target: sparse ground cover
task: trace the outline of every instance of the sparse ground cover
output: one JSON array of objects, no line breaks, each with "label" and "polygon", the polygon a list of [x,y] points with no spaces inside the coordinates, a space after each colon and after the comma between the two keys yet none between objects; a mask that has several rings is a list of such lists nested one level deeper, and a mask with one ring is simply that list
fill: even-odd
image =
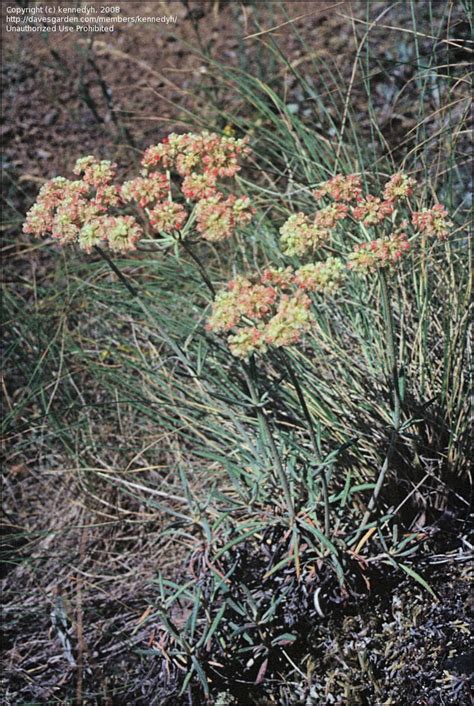
[{"label": "sparse ground cover", "polygon": [[[469,260],[465,233],[470,211],[468,116],[469,98],[469,18],[463,3],[302,3],[163,3],[180,17],[175,28],[126,28],[106,42],[10,36],[4,55],[5,336],[4,351],[4,703],[279,703],[469,704],[469,488],[467,412],[467,319]],[[304,263],[282,255],[278,231],[292,213],[315,211],[311,189],[336,172],[366,174],[372,186],[402,168],[417,181],[414,211],[439,200],[449,209],[453,234],[445,243],[432,241],[390,280],[401,376],[404,380],[403,421],[411,423],[397,441],[374,518],[364,519],[389,439],[393,390],[387,380],[383,314],[375,279],[356,280],[342,296],[315,299],[316,328],[301,347],[287,349],[296,384],[278,352],[258,358],[255,385],[290,480],[299,523],[311,521],[296,538],[288,528],[282,494],[268,463],[258,404],[252,407],[244,374],[222,340],[203,333],[212,303],[195,262],[197,256],[219,291],[233,275]],[[250,139],[252,157],[237,177],[238,189],[249,196],[257,214],[230,242],[193,244],[193,257],[181,250],[112,254],[116,264],[147,301],[151,318],[98,255],[73,252],[22,234],[21,225],[44,179],[69,174],[77,158],[86,154],[117,162],[121,179],[136,175],[142,151],[172,132],[212,130]],[[330,530],[324,533],[324,488],[311,475],[316,453],[324,461],[329,485]],[[158,332],[164,329],[200,376],[197,385]],[[342,231],[332,246],[336,256],[348,251]],[[134,11],[151,12],[153,3],[133,3]],[[315,429],[317,452],[310,441],[308,415]],[[182,638],[195,645],[188,656]],[[308,409],[302,409],[298,381]]]}]

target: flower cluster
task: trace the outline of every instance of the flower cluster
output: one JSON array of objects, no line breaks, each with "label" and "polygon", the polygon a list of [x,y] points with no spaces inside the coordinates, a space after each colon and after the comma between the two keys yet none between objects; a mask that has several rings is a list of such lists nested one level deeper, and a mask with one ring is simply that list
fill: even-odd
[{"label": "flower cluster", "polygon": [[382,238],[357,245],[354,250],[349,256],[348,268],[355,271],[365,274],[375,271],[376,269],[390,267],[396,264],[410,248],[406,233],[393,233],[390,237]]},{"label": "flower cluster", "polygon": [[262,283],[285,289],[291,288],[295,281],[294,269],[289,266],[285,268],[266,268],[263,272],[261,278]]},{"label": "flower cluster", "polygon": [[349,207],[345,204],[336,202],[322,209],[317,212],[314,220],[315,224],[324,229],[333,229],[339,221],[344,219],[348,215]]},{"label": "flower cluster", "polygon": [[85,223],[79,231],[78,240],[80,247],[89,252],[93,246],[105,241],[112,250],[122,252],[134,249],[136,243],[142,236],[142,230],[136,219],[132,216],[100,216]]},{"label": "flower cluster", "polygon": [[402,198],[407,198],[413,195],[416,181],[402,172],[398,172],[391,177],[384,187],[383,198],[386,201],[396,201]]},{"label": "flower cluster", "polygon": [[[225,197],[219,189],[218,179],[232,177],[240,170],[239,159],[249,153],[246,139],[238,139],[228,136],[221,136],[206,131],[200,134],[188,133],[179,135],[174,133],[165,138],[160,144],[152,146],[146,150],[142,162],[145,169],[144,176],[129,183],[133,186],[135,200],[142,195],[146,199],[149,193],[154,194],[159,187],[152,184],[147,189],[147,183],[165,176],[155,169],[173,170],[181,180],[180,187],[181,193],[187,201],[196,201],[197,230],[207,241],[216,242],[230,237],[238,227],[243,226],[251,220],[253,212],[248,198]],[[158,201],[150,214],[151,225],[159,231],[180,230],[188,217],[188,212],[181,206],[177,209]],[[170,189],[163,180],[164,197]],[[127,193],[132,193],[132,189],[128,186]],[[172,218],[173,213],[177,219]]]},{"label": "flower cluster", "polygon": [[134,201],[138,203],[140,207],[146,207],[158,201],[162,201],[168,196],[170,187],[170,182],[167,174],[156,172],[146,177],[140,177],[124,182],[121,188],[121,194],[124,201],[130,202]]},{"label": "flower cluster", "polygon": [[346,269],[344,263],[339,258],[329,257],[324,262],[312,263],[303,266],[295,271],[295,282],[297,286],[306,291],[326,293],[334,293],[341,285],[346,275]]},{"label": "flower cluster", "polygon": [[264,337],[266,342],[276,347],[288,346],[297,343],[301,338],[302,334],[308,330],[311,326],[313,319],[310,309],[311,302],[308,296],[298,289],[293,296],[287,294],[283,294],[280,299],[276,313],[269,321],[266,326]]},{"label": "flower cluster", "polygon": [[354,218],[368,226],[375,226],[379,224],[393,213],[394,207],[392,201],[383,201],[379,198],[369,194],[363,199],[359,200],[358,205],[352,208],[352,214]]},{"label": "flower cluster", "polygon": [[197,231],[207,240],[211,242],[219,241],[229,237],[234,233],[236,228],[246,224],[251,220],[253,213],[248,197],[238,198],[232,195],[225,199],[220,192],[210,197],[200,200],[196,207]]},{"label": "flower cluster", "polygon": [[240,169],[239,158],[249,153],[246,138],[238,139],[205,131],[199,134],[190,133],[180,134],[172,133],[159,144],[146,149],[142,163],[145,168],[149,169],[158,165],[166,169],[175,168],[182,177],[193,174],[202,173],[211,175],[215,178],[222,177],[233,177]]},{"label": "flower cluster", "polygon": [[258,351],[262,353],[266,352],[267,348],[264,334],[262,330],[255,326],[244,326],[235,333],[228,337],[229,349],[234,356],[242,358],[247,358],[255,352]]},{"label": "flower cluster", "polygon": [[50,234],[62,243],[77,242],[80,248],[90,251],[93,246],[106,242],[112,250],[122,251],[134,249],[136,241],[142,236],[142,230],[133,216],[113,216],[107,213],[109,208],[118,206],[123,203],[119,187],[112,183],[115,173],[115,165],[107,161],[98,161],[92,155],[78,160],[74,168],[75,173],[83,177],[78,180],[70,180],[60,177],[50,180],[41,188],[36,202],[27,215],[23,228],[24,232],[38,236]]},{"label": "flower cluster", "polygon": [[290,216],[280,229],[281,238],[281,242],[283,246],[283,253],[289,256],[301,256],[309,252],[313,251],[330,238],[330,231],[326,228],[321,226],[304,214],[300,212]]},{"label": "flower cluster", "polygon": [[181,204],[167,200],[159,203],[149,212],[150,223],[156,231],[168,233],[175,231],[179,231],[183,226],[187,219],[188,215],[185,207]]},{"label": "flower cluster", "polygon": [[212,197],[216,192],[216,177],[209,173],[205,173],[203,174],[188,174],[183,180],[181,189],[183,194],[187,199],[195,201]]},{"label": "flower cluster", "polygon": [[320,199],[324,196],[330,196],[334,201],[341,202],[348,202],[356,200],[362,195],[361,177],[354,175],[345,176],[341,175],[337,175],[321,185],[313,194],[316,199]]},{"label": "flower cluster", "polygon": [[[366,226],[378,227],[388,220],[391,232],[375,240],[358,245],[349,256],[348,269],[367,273],[381,267],[391,267],[397,263],[410,246],[405,231],[408,226],[407,220],[395,225],[397,202],[413,195],[416,183],[414,179],[402,172],[397,172],[384,185],[381,196],[363,192],[361,178],[356,175],[337,175],[321,185],[314,193],[315,199],[330,198],[332,202],[318,210],[312,217],[301,212],[291,215],[280,229],[282,252],[290,256],[301,256],[309,254],[330,241],[333,229],[350,216],[353,222],[358,222]],[[325,262],[311,263],[300,269],[292,283],[308,291],[333,291],[339,287],[344,275],[344,266],[340,260],[329,258]],[[439,205],[413,214],[412,221],[419,231],[445,239],[452,224],[447,218],[447,211],[443,206]]]},{"label": "flower cluster", "polygon": [[264,352],[270,344],[277,347],[290,345],[299,341],[304,332],[310,328],[312,320],[309,297],[294,285],[295,279],[293,271],[266,270],[256,282],[239,276],[228,284],[227,289],[219,293],[214,301],[212,314],[207,325],[209,331],[229,333],[228,341],[231,352],[238,357],[246,358],[256,351]]},{"label": "flower cluster", "polygon": [[[147,218],[152,229],[162,233],[171,233],[182,230],[190,216],[190,210],[182,203],[184,199],[195,202],[196,230],[205,239],[213,242],[228,238],[239,227],[249,223],[254,212],[247,197],[239,198],[233,195],[226,198],[218,188],[218,179],[235,176],[240,168],[239,159],[249,153],[247,140],[205,132],[199,134],[172,134],[161,143],[146,149],[142,163],[144,169],[140,176],[124,182],[121,186],[113,183],[116,176],[116,165],[109,161],[100,161],[91,155],[78,159],[72,171],[81,178],[74,181],[59,177],[50,181],[42,187],[34,206],[28,212],[23,231],[37,236],[50,234],[62,243],[77,242],[80,247],[88,251],[95,245],[105,241],[114,250],[134,249],[143,232],[135,217],[129,214],[131,208],[138,206],[140,217]],[[112,215],[109,208],[127,208],[126,214]],[[181,199],[172,200],[176,185],[180,186]],[[177,183],[171,181],[171,169]]]},{"label": "flower cluster", "polygon": [[219,293],[214,300],[212,312],[207,325],[208,330],[218,333],[229,333],[228,341],[231,352],[236,356],[245,358],[257,351],[264,352],[268,346],[278,347],[291,345],[298,342],[302,336],[311,326],[313,319],[310,309],[311,301],[306,292],[333,293],[338,287],[347,273],[341,259],[329,258],[324,262],[310,264],[295,270],[290,267],[277,269],[268,267],[255,281],[240,276],[228,283],[227,288]]},{"label": "flower cluster", "polygon": [[84,182],[94,187],[98,187],[110,184],[116,176],[116,164],[106,160],[98,161],[95,157],[90,155],[77,160],[73,169],[73,173],[77,175],[81,175]]},{"label": "flower cluster", "polygon": [[445,207],[441,204],[437,204],[431,209],[426,209],[412,214],[412,222],[419,231],[428,235],[436,237],[441,240],[445,240],[448,236],[453,223],[447,218],[448,213]]}]

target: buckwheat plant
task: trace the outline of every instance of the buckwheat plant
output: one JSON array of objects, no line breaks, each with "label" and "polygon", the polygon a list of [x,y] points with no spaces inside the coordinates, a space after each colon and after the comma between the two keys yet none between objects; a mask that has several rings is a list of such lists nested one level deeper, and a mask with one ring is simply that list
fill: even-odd
[{"label": "buckwheat plant", "polygon": [[[343,284],[344,274],[365,277],[378,277],[385,326],[387,355],[386,362],[390,378],[393,402],[391,435],[387,452],[361,525],[366,525],[377,502],[395,447],[401,425],[402,405],[402,392],[397,364],[396,336],[390,294],[391,275],[417,246],[421,236],[445,240],[449,235],[453,225],[444,206],[440,204],[418,211],[411,211],[409,201],[416,187],[416,180],[399,171],[390,178],[379,195],[364,193],[361,176],[355,175],[338,175],[319,185],[313,194],[320,208],[310,216],[301,212],[291,215],[280,229],[282,251],[286,256],[310,259],[310,263],[302,266],[295,273],[295,285],[311,292],[333,292]],[[358,241],[351,251],[346,253],[344,260],[330,257],[323,261],[325,248],[330,247],[336,228]],[[300,329],[302,334],[310,325],[306,322]],[[412,214],[410,220],[403,216],[407,211]],[[267,333],[263,340],[271,343]],[[307,312],[311,318],[311,305]],[[253,346],[261,345],[259,339]]]},{"label": "buckwheat plant", "polygon": [[[130,252],[148,244],[162,249],[181,245],[193,259],[212,295],[214,288],[201,262],[192,250],[191,243],[198,239],[215,243],[231,237],[238,228],[250,222],[253,212],[248,196],[225,195],[221,190],[241,169],[239,162],[249,154],[248,141],[205,131],[201,133],[171,134],[160,143],[145,150],[141,163],[142,170],[139,176],[121,183],[117,181],[117,165],[107,160],[98,161],[93,155],[78,159],[72,171],[79,179],[53,178],[42,187],[35,203],[28,213],[23,228],[24,232],[36,236],[51,236],[62,244],[75,244],[88,253],[94,249],[109,265],[149,318],[150,314],[141,298],[103,248],[116,252]],[[159,332],[184,363],[183,355],[164,330]]]},{"label": "buckwheat plant", "polygon": [[[447,238],[453,225],[444,206],[438,204],[431,208],[411,212],[411,223],[402,214],[410,210],[409,198],[413,196],[416,184],[413,178],[399,171],[390,178],[379,195],[364,193],[361,176],[355,175],[337,175],[319,186],[312,194],[320,207],[311,215],[300,212],[291,215],[280,228],[282,253],[288,257],[309,260],[305,264],[278,269],[267,269],[254,278],[238,278],[231,281],[215,298],[207,329],[226,337],[231,354],[254,364],[254,355],[265,353],[269,348],[281,349],[298,344],[304,345],[304,335],[315,327],[314,304],[319,295],[331,296],[341,289],[347,276],[378,277],[386,336],[386,363],[393,401],[392,426],[388,449],[360,528],[367,524],[374,509],[393,455],[401,425],[402,405],[402,389],[399,378],[395,328],[390,293],[391,276],[409,254],[416,248],[421,235],[443,240]],[[337,228],[359,241],[341,258],[330,256],[323,259]],[[287,360],[288,371],[297,392],[313,443],[314,453],[318,453],[311,422],[301,388]],[[329,534],[329,506],[326,482],[322,473],[325,504],[325,532]]]},{"label": "buckwheat plant", "polygon": [[172,240],[184,242],[192,234],[210,242],[220,241],[232,236],[238,228],[251,220],[253,211],[248,197],[225,196],[221,190],[224,182],[233,178],[240,169],[239,160],[250,152],[246,140],[204,132],[200,134],[171,134],[159,144],[150,147],[144,152],[141,175],[120,184],[116,178],[116,165],[108,161],[100,161],[91,155],[78,159],[72,172],[80,178],[74,180],[58,177],[46,183],[41,189],[35,204],[29,211],[23,228],[24,232],[37,236],[51,235],[63,244],[75,243],[86,252],[105,246],[114,251],[121,252],[135,250],[140,241],[167,244]]},{"label": "buckwheat plant", "polygon": [[[192,258],[213,298],[206,331],[225,339],[230,353],[239,360],[251,399],[266,436],[276,473],[284,493],[290,524],[294,526],[296,514],[287,476],[257,391],[256,360],[271,350],[284,361],[306,421],[316,459],[320,461],[318,446],[303,392],[285,350],[294,345],[305,346],[305,336],[315,328],[315,305],[320,297],[332,297],[342,290],[347,277],[378,277],[386,334],[386,364],[393,400],[391,437],[361,528],[366,525],[375,506],[393,455],[401,425],[402,397],[397,361],[396,337],[390,294],[391,274],[415,248],[420,235],[445,240],[453,226],[443,205],[411,212],[411,223],[403,214],[410,213],[409,198],[414,194],[415,180],[400,171],[392,176],[378,195],[364,192],[360,175],[338,175],[319,185],[312,194],[318,206],[312,214],[293,213],[280,228],[282,253],[293,261],[286,268],[267,268],[255,275],[236,277],[217,293],[205,266],[190,247],[198,239],[214,243],[226,240],[251,220],[254,212],[248,197],[224,193],[224,184],[230,182],[240,169],[240,161],[250,153],[247,140],[207,132],[171,135],[144,151],[141,174],[120,184],[117,180],[116,164],[89,156],[78,160],[73,170],[77,179],[54,178],[42,187],[36,202],[27,215],[23,231],[36,236],[50,235],[62,244],[76,244],[88,253],[94,248],[109,264],[134,296],[137,294],[102,248],[117,252],[133,251],[143,243],[167,247],[181,244]],[[336,229],[349,235],[355,246],[338,258],[328,254]],[[327,479],[323,471],[321,478],[325,511],[325,535],[330,535],[330,524]],[[159,333],[185,363],[182,352],[163,330]]]}]

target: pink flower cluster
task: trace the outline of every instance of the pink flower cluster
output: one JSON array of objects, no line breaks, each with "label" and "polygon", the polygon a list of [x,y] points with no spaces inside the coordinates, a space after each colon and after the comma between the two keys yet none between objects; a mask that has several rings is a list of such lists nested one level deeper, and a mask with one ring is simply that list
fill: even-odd
[{"label": "pink flower cluster", "polygon": [[170,188],[170,182],[167,174],[157,172],[151,174],[147,177],[140,177],[124,182],[121,188],[121,194],[124,201],[130,202],[135,201],[141,207],[146,207],[158,201],[162,201],[168,196]]},{"label": "pink flower cluster", "polygon": [[349,213],[349,203],[355,201],[355,205],[351,206],[350,213],[355,220],[361,222],[367,226],[377,226],[393,214],[395,201],[409,197],[414,193],[415,180],[399,171],[389,179],[384,188],[382,198],[369,194],[363,196],[361,177],[354,175],[345,176],[337,175],[320,186],[314,193],[315,198],[330,197],[335,202],[330,206],[322,209],[316,216],[315,222],[320,226],[330,229],[334,228],[338,221],[346,217]]},{"label": "pink flower cluster", "polygon": [[227,333],[230,350],[236,356],[246,358],[254,352],[264,352],[268,346],[282,347],[297,343],[305,332],[311,327],[313,319],[310,309],[311,301],[306,292],[333,293],[345,277],[345,268],[342,262],[335,258],[330,258],[324,262],[308,265],[296,270],[290,267],[283,269],[268,268],[254,281],[240,276],[228,283],[226,290],[219,292],[214,301],[212,313],[207,325],[207,329],[218,333]]},{"label": "pink flower cluster", "polygon": [[341,202],[348,202],[356,200],[361,196],[362,191],[361,178],[356,175],[337,175],[321,185],[318,189],[313,192],[314,197],[318,200],[325,196],[331,197],[334,201]]},{"label": "pink flower cluster", "polygon": [[312,321],[309,298],[303,291],[291,286],[294,278],[291,274],[291,284],[283,271],[280,287],[268,282],[278,280],[278,271],[273,270],[269,273],[265,272],[255,283],[241,276],[228,283],[227,289],[219,293],[214,301],[212,314],[206,328],[211,331],[229,333],[228,342],[232,354],[245,359],[255,352],[264,352],[269,344],[278,347],[292,344],[299,341],[304,332],[310,328]]},{"label": "pink flower cluster", "polygon": [[406,233],[393,233],[390,237],[379,239],[357,245],[354,250],[349,256],[348,268],[352,270],[366,274],[374,271],[377,269],[390,267],[396,265],[406,252],[410,251],[410,245]]},{"label": "pink flower cluster", "polygon": [[172,133],[159,144],[146,149],[142,163],[147,170],[158,165],[166,169],[175,168],[182,177],[197,173],[202,173],[210,175],[216,179],[220,177],[233,177],[240,170],[239,159],[249,153],[248,142],[247,138],[237,139],[204,131],[198,134],[191,133],[181,134]]},{"label": "pink flower cluster", "polygon": [[225,199],[220,192],[214,195],[199,201],[196,206],[197,230],[205,239],[211,242],[219,241],[229,237],[235,232],[236,228],[249,223],[253,215],[253,211],[248,197],[236,198],[233,194]]},{"label": "pink flower cluster", "polygon": [[383,222],[384,219],[388,217],[393,213],[394,207],[392,201],[384,201],[379,198],[372,195],[368,194],[365,199],[360,199],[357,206],[352,208],[352,214],[354,218],[368,226],[376,226]]},{"label": "pink flower cluster", "polygon": [[216,177],[209,173],[199,174],[192,173],[184,177],[181,189],[184,196],[190,200],[196,201],[209,198],[215,195],[216,191]]},{"label": "pink flower cluster", "polygon": [[[239,159],[249,153],[246,139],[237,139],[205,131],[199,134],[189,133],[179,135],[172,133],[159,144],[150,147],[146,150],[142,162],[145,169],[145,176],[131,182],[136,193],[128,186],[127,193],[133,194],[136,201],[143,194],[141,205],[150,205],[143,202],[149,192],[156,193],[152,188],[147,190],[147,181],[163,179],[163,199],[169,190],[164,174],[153,170],[158,169],[174,170],[181,180],[180,191],[186,200],[197,202],[196,209],[197,230],[207,241],[216,242],[230,237],[238,227],[245,225],[252,219],[253,211],[248,198],[224,197],[218,186],[218,179],[232,177],[240,170]],[[181,229],[188,218],[188,211],[182,206],[177,207],[169,205],[170,201],[160,200],[158,185],[156,189],[157,198],[150,215],[151,226],[163,232]]]},{"label": "pink flower cluster", "polygon": [[283,254],[300,257],[312,252],[330,241],[332,230],[349,215],[349,202],[357,200],[361,197],[362,190],[360,177],[355,175],[344,176],[338,175],[321,185],[313,194],[316,199],[320,199],[327,195],[335,202],[322,208],[311,217],[299,212],[290,216],[280,229]]},{"label": "pink flower cluster", "polygon": [[72,172],[77,175],[82,175],[83,181],[93,187],[100,187],[111,183],[116,175],[116,169],[117,165],[107,160],[99,161],[93,156],[86,156],[77,160]]},{"label": "pink flower cluster", "polygon": [[[314,194],[317,199],[329,197],[333,202],[322,208],[312,217],[300,212],[290,216],[280,230],[283,253],[292,256],[302,256],[328,243],[331,237],[331,231],[342,221],[350,216],[355,222],[374,227],[380,226],[389,219],[391,234],[357,245],[350,255],[347,267],[351,270],[368,273],[380,268],[393,267],[411,249],[406,232],[408,221],[403,221],[397,227],[392,222],[396,216],[397,202],[413,195],[416,184],[415,180],[402,172],[397,172],[384,184],[382,198],[369,193],[363,195],[361,178],[356,175],[337,175],[318,187]],[[339,259],[329,258],[324,262],[313,263],[300,268],[293,283],[307,291],[334,290],[339,287],[345,269]],[[420,232],[442,239],[447,237],[452,223],[444,206],[438,204],[432,208],[412,213],[412,222]]]},{"label": "pink flower cluster", "polygon": [[150,223],[155,230],[162,232],[169,233],[173,231],[178,231],[182,228],[188,217],[187,211],[183,205],[172,201],[167,200],[159,203],[153,209],[149,211],[149,215]]},{"label": "pink flower cluster", "polygon": [[333,229],[339,221],[343,220],[348,214],[349,208],[346,204],[336,202],[318,211],[314,219],[315,224],[323,229]]},{"label": "pink flower cluster", "polygon": [[448,218],[448,212],[443,205],[437,204],[432,208],[412,213],[412,222],[419,231],[428,235],[436,237],[441,240],[445,240],[448,236],[453,224]]},{"label": "pink flower cluster", "polygon": [[383,195],[383,200],[393,202],[403,198],[408,198],[413,195],[416,184],[416,181],[402,172],[398,172],[391,177],[389,181],[385,185]]},{"label": "pink flower cluster", "polygon": [[250,152],[246,140],[204,132],[200,134],[189,133],[182,135],[172,134],[161,143],[146,149],[142,163],[145,169],[140,176],[126,181],[120,186],[113,183],[116,175],[116,165],[108,161],[99,161],[92,156],[80,158],[75,164],[74,173],[82,178],[74,181],[59,177],[50,181],[41,189],[36,204],[28,211],[23,231],[35,235],[51,234],[62,242],[77,242],[81,248],[88,250],[103,241],[116,250],[134,249],[143,232],[134,216],[130,215],[115,216],[107,212],[109,208],[123,207],[130,203],[146,210],[139,215],[148,217],[151,227],[162,234],[182,230],[190,216],[190,210],[179,200],[173,200],[170,170],[174,170],[181,189],[181,198],[196,202],[196,230],[203,238],[213,242],[230,237],[238,227],[248,224],[254,212],[247,197],[239,198],[233,195],[226,198],[218,188],[217,179],[234,176],[240,168],[238,160]]},{"label": "pink flower cluster", "polygon": [[111,182],[115,176],[115,165],[108,161],[98,161],[92,155],[78,160],[74,168],[75,174],[82,175],[82,179],[72,181],[61,177],[50,180],[41,188],[36,202],[28,213],[23,228],[24,232],[38,236],[50,234],[62,243],[77,242],[82,249],[90,251],[93,246],[105,242],[114,250],[122,251],[134,249],[136,241],[142,236],[142,230],[133,216],[115,216],[108,214],[108,209],[123,204],[119,187]]}]

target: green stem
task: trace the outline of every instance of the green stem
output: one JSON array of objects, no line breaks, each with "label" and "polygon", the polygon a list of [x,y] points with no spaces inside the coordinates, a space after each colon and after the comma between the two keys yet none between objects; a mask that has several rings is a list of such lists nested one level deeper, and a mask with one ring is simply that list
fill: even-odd
[{"label": "green stem", "polygon": [[291,525],[295,524],[295,512],[288,479],[284,470],[283,465],[274,440],[268,420],[261,407],[256,388],[254,383],[253,376],[255,372],[255,364],[252,358],[250,365],[250,375],[247,370],[245,364],[241,366],[243,371],[257,415],[264,429],[270,449],[274,464],[275,469],[283,490]]},{"label": "green stem", "polygon": [[[304,395],[297,376],[287,356],[285,354],[285,363],[292,383],[294,387],[307,424],[308,431],[316,460],[320,463],[322,460],[319,451],[312,420]],[[324,468],[320,472],[321,481],[324,505],[324,524],[326,537],[330,535],[330,511],[328,487],[326,474]]]},{"label": "green stem", "polygon": [[361,528],[367,524],[375,507],[383,485],[395,449],[399,431],[401,415],[401,404],[398,371],[395,341],[395,336],[393,316],[388,287],[387,277],[385,270],[381,269],[379,272],[379,278],[381,293],[383,313],[386,333],[387,356],[393,391],[393,424],[388,449],[377,479],[371,498],[359,529],[359,533]]}]

